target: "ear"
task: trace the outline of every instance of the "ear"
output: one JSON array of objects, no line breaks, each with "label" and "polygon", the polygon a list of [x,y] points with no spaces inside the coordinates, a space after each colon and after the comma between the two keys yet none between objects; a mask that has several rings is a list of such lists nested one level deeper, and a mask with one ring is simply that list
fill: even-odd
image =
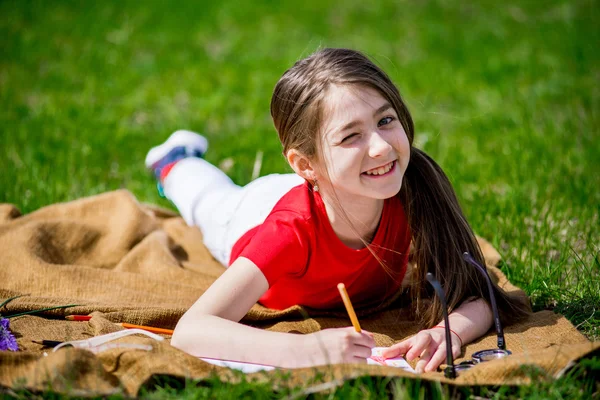
[{"label": "ear", "polygon": [[298,175],[307,180],[313,182],[317,179],[317,175],[315,167],[309,158],[304,155],[295,149],[291,149],[287,151],[286,157],[288,162],[292,168]]}]

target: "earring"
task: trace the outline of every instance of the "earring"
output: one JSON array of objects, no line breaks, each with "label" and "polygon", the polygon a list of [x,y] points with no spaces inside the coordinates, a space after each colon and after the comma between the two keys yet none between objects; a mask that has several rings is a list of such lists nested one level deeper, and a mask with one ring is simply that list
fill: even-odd
[{"label": "earring", "polygon": [[319,187],[316,179],[315,178],[313,186],[313,190],[316,192],[319,192]]}]

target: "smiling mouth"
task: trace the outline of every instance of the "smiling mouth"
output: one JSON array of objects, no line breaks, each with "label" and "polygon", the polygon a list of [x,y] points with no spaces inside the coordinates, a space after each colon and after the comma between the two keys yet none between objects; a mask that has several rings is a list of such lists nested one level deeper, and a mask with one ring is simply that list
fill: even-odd
[{"label": "smiling mouth", "polygon": [[384,175],[390,172],[394,167],[396,163],[396,160],[393,161],[381,167],[375,168],[371,170],[369,170],[363,173],[363,174],[371,176],[379,176]]}]

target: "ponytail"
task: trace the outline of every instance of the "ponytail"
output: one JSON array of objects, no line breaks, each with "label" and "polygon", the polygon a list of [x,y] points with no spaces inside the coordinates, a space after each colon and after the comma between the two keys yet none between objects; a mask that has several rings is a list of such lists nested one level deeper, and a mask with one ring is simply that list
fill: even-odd
[{"label": "ponytail", "polygon": [[[425,277],[427,272],[433,273],[440,282],[447,297],[448,313],[457,308],[463,302],[473,297],[484,298],[490,305],[490,300],[485,279],[476,269],[464,262],[462,254],[467,251],[484,266],[484,259],[474,234],[463,214],[451,184],[447,177],[437,163],[421,150],[411,147],[411,158],[404,177],[404,182],[399,195],[404,206],[411,231],[414,249],[413,260],[416,265],[411,286],[411,291],[417,315],[424,326],[431,327],[438,324],[442,319],[442,310],[440,301],[428,285]],[[528,299],[507,293],[494,284],[494,290],[502,322],[510,324],[526,317],[530,312]],[[424,304],[424,297],[432,299],[431,303]]]}]

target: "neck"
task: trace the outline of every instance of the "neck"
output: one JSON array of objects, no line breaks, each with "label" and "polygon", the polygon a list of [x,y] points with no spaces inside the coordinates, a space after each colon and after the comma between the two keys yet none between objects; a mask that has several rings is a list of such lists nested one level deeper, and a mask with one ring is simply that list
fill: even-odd
[{"label": "neck", "polygon": [[370,243],[373,239],[377,230],[383,210],[384,200],[378,199],[362,198],[338,203],[334,197],[333,201],[328,195],[322,196],[328,218],[334,231],[340,240],[350,248],[358,249],[366,247],[364,242]]}]

